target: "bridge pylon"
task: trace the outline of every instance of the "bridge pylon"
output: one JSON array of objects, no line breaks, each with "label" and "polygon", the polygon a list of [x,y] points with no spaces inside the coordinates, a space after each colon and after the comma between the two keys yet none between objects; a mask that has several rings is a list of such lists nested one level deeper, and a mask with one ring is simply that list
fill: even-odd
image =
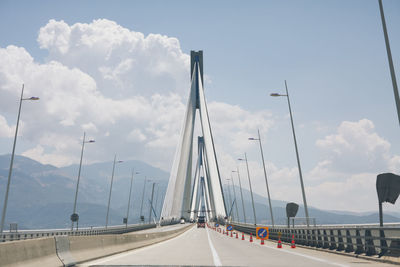
[{"label": "bridge pylon", "polygon": [[[208,207],[208,217],[214,218],[226,216],[226,211],[223,192],[213,138],[206,101],[204,93],[203,80],[203,51],[191,51],[191,87],[184,119],[171,171],[168,185],[161,214],[161,220],[165,220],[185,218],[188,221],[193,215],[193,210],[194,206],[199,205],[198,195],[199,184],[207,191],[203,195],[203,201]],[[198,111],[202,134],[201,139],[202,145],[200,154],[200,142],[199,145],[199,157],[196,167],[196,173],[193,180],[192,168],[193,148],[193,134],[195,125],[197,109]],[[203,167],[203,176],[200,176],[201,169],[198,169],[200,165]],[[205,183],[199,183],[203,177]],[[192,199],[196,199],[195,203]]]}]

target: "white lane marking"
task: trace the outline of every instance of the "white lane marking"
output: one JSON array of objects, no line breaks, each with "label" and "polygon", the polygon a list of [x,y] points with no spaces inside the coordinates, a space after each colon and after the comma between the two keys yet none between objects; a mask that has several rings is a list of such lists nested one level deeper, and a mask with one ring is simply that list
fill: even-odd
[{"label": "white lane marking", "polygon": [[208,238],[209,245],[212,252],[213,258],[214,266],[222,266],[222,264],[218,255],[214,247],[210,238],[209,232],[207,227],[206,226],[206,230]]},{"label": "white lane marking", "polygon": [[193,226],[190,230],[186,231],[182,234],[174,238],[169,239],[161,242],[150,245],[132,250],[133,251],[124,252],[111,256],[106,256],[105,258],[87,262],[79,265],[77,266],[86,267],[93,265],[97,265],[101,264],[118,259],[123,258],[132,254],[138,253],[138,252],[154,248],[172,241],[176,238],[178,238],[182,237],[186,235],[191,231],[193,231],[194,227]]},{"label": "white lane marking", "polygon": [[287,250],[283,249],[279,249],[274,247],[269,246],[265,246],[265,247],[276,250],[278,251],[287,253],[303,257],[316,261],[318,261],[323,262],[328,264],[333,265],[344,267],[348,267],[350,265],[346,265],[338,263],[333,262],[319,258],[303,254],[292,251]]}]

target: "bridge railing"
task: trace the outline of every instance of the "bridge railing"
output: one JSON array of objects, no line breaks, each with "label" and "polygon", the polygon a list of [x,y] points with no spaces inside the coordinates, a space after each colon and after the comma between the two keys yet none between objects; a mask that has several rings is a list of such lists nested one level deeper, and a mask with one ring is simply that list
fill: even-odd
[{"label": "bridge railing", "polygon": [[[383,256],[381,255],[400,256],[400,227],[384,227],[360,225],[362,226],[329,226],[297,227],[293,228],[281,227],[269,227],[269,238],[275,240],[281,239],[282,242],[291,243],[293,237],[296,244],[318,248],[332,250],[341,251],[349,253],[364,254],[368,256],[375,255]],[[239,231],[255,235],[256,233],[256,225],[234,223],[234,228]]]},{"label": "bridge railing", "polygon": [[103,235],[106,234],[120,234],[148,229],[157,227],[155,223],[149,224],[133,224],[128,226],[124,225],[110,226],[106,228],[104,227],[98,227],[82,228],[78,230],[62,229],[54,229],[32,230],[20,230],[17,232],[3,232],[0,236],[0,242],[31,239],[37,238],[66,235],[75,236]]}]

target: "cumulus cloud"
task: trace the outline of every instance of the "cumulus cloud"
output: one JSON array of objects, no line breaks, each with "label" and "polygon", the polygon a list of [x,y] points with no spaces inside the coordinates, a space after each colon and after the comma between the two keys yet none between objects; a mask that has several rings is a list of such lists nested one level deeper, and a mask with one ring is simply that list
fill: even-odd
[{"label": "cumulus cloud", "polygon": [[0,137],[12,137],[15,130],[15,129],[12,128],[14,127],[10,127],[7,122],[5,118],[4,117],[0,115]]},{"label": "cumulus cloud", "polygon": [[356,122],[345,121],[341,123],[337,130],[336,134],[326,136],[325,138],[316,141],[316,145],[324,152],[326,157],[330,159],[333,165],[332,168],[350,172],[373,171],[385,171],[387,168],[387,164],[391,156],[390,153],[390,143],[375,132],[375,127],[372,121],[367,119],[363,119]]},{"label": "cumulus cloud", "polygon": [[[0,66],[1,112],[13,114],[19,97],[21,84],[25,82],[25,95],[39,96],[41,100],[34,103],[24,103],[21,124],[25,126],[21,130],[22,137],[33,145],[23,154],[41,162],[62,166],[78,161],[82,132],[86,131],[87,136],[97,141],[86,150],[85,155],[89,161],[111,160],[110,156],[118,152],[120,158],[137,158],[169,171],[178,139],[190,85],[189,64],[189,55],[182,52],[179,42],[176,38],[155,34],[146,35],[125,28],[112,21],[100,19],[89,23],[78,23],[70,25],[62,21],[51,20],[40,29],[37,40],[41,48],[49,52],[45,63],[39,63],[23,48],[10,45],[5,48],[0,48],[0,60],[5,63]],[[249,112],[237,106],[214,102],[209,105],[211,119],[215,128],[214,134],[219,146],[233,145],[235,152],[240,150],[239,140],[244,136],[255,132],[258,126],[265,132],[272,122],[267,111]],[[0,129],[2,135],[9,136],[10,126],[4,118],[0,117]],[[234,154],[229,150],[227,154]]]},{"label": "cumulus cloud", "polygon": [[132,31],[121,26],[115,22],[105,19],[98,19],[89,24],[83,23],[77,23],[70,26],[63,21],[50,20],[47,25],[41,28],[37,39],[41,48],[49,50],[49,59],[58,61],[71,68],[78,68],[91,76],[97,81],[99,90],[108,96],[119,97],[137,95],[150,96],[155,93],[167,92],[186,93],[190,67],[189,56],[182,52],[178,39],[157,34],[150,34],[146,36],[140,32]]}]

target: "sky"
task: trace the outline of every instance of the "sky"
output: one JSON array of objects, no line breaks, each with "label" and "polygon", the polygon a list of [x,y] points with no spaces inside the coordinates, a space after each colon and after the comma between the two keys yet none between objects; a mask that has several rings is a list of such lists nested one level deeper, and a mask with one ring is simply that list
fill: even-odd
[{"label": "sky", "polygon": [[[16,153],[50,165],[61,166],[78,163],[83,132],[97,141],[85,148],[84,163],[111,161],[115,153],[119,159],[138,159],[169,172],[171,167],[182,123],[190,85],[190,50],[204,50],[205,91],[222,180],[225,185],[238,165],[243,179],[247,179],[245,165],[236,160],[246,152],[249,160],[250,176],[254,191],[265,196],[266,191],[259,147],[248,139],[260,130],[265,156],[269,184],[272,199],[302,203],[299,178],[287,102],[284,97],[270,97],[270,92],[284,93],[286,80],[288,85],[308,205],[323,209],[355,211],[374,211],[378,208],[375,184],[377,174],[385,172],[400,173],[400,145],[397,140],[400,133],[377,0],[201,1],[201,5],[193,1],[42,1],[0,0],[0,154],[11,154],[22,83],[25,87],[25,96],[39,96],[40,101],[23,101]],[[400,63],[400,0],[383,0],[394,64],[398,77]],[[398,205],[384,205],[385,210],[399,211]],[[248,188],[247,180],[242,180],[243,186]]]}]

